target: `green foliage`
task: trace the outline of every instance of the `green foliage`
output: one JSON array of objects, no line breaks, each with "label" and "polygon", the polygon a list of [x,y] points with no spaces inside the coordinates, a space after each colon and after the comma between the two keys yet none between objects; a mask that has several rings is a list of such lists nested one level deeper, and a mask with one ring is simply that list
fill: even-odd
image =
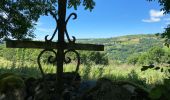
[{"label": "green foliage", "polygon": [[134,65],[138,63],[139,58],[139,54],[135,54],[131,55],[129,58],[128,56],[127,63],[129,64],[133,64]]},{"label": "green foliage", "polygon": [[[29,37],[34,37],[33,32],[32,34],[33,28],[34,23],[33,22],[38,20],[39,15],[42,14],[42,9],[38,9],[43,5],[41,1],[40,3],[30,1],[30,0],[25,1],[17,0],[18,1],[10,0],[3,0],[0,4],[0,18],[1,22],[0,27],[0,38],[5,38],[3,37],[9,38],[7,37],[12,36],[14,38],[19,39]],[[31,5],[33,6],[30,6]]]},{"label": "green foliage", "polygon": [[[92,0],[83,0],[83,3],[82,5],[85,6],[86,11],[88,8],[90,11],[94,8],[95,4],[96,3]],[[75,10],[77,10],[77,8],[81,3],[82,1],[80,0],[68,0],[68,8],[74,7]]]},{"label": "green foliage", "polygon": [[[135,67],[131,65],[116,63],[114,62],[119,62],[120,61],[114,59],[114,61],[110,57],[114,58],[116,54],[116,56],[122,61],[122,57],[117,56],[122,55],[127,59],[131,58],[135,57],[139,57],[143,55],[143,54],[147,54],[141,59],[141,62],[148,63],[145,58],[149,58],[148,55],[150,50],[154,51],[158,51],[150,48],[153,47],[158,46],[162,47],[160,44],[163,42],[159,39],[158,39],[153,35],[137,35],[135,36],[127,36],[114,38],[104,39],[87,39],[87,43],[88,42],[96,44],[101,44],[104,40],[105,48],[105,52],[97,52],[77,51],[80,53],[81,63],[79,72],[81,75],[83,79],[96,79],[100,77],[107,77],[112,80],[125,80],[134,82],[141,85],[145,86],[146,87],[151,85],[149,84],[161,83],[163,78],[164,78],[163,73],[162,74],[158,73],[153,70],[145,71],[147,72],[142,72],[140,71],[140,67],[137,65],[139,62],[136,63]],[[41,74],[38,68],[37,61],[37,57],[41,50],[34,49],[13,49],[5,48],[4,44],[0,45],[0,55],[2,55],[0,58],[0,73],[3,73],[8,72],[21,74],[23,76],[41,77]],[[43,55],[41,60],[43,69],[47,73],[54,73],[56,72],[55,68],[57,67],[55,65],[47,64],[47,60],[50,54],[49,55],[49,52]],[[64,66],[64,71],[66,72],[75,70],[76,60],[74,53],[70,55],[68,52],[68,57],[69,57],[73,58],[71,64],[65,65]],[[161,58],[167,59],[169,56],[170,52],[169,48],[162,48],[165,53],[165,55]],[[125,42],[121,42],[115,43],[116,39],[117,41],[122,40]],[[83,42],[83,40],[79,40],[77,41]],[[104,63],[102,62],[106,60],[107,61]],[[123,50],[120,50],[122,46]],[[113,53],[114,51],[114,55],[110,55]],[[134,63],[132,59],[133,65]],[[106,62],[110,62],[107,64]],[[151,88],[150,86],[149,89]]]},{"label": "green foliage", "polygon": [[[164,73],[163,75],[153,70],[151,70],[144,72],[141,73],[140,68],[139,66],[133,66],[125,64],[122,64],[118,65],[114,63],[108,63],[110,64],[106,66],[104,65],[98,65],[92,64],[86,63],[88,64],[81,64],[80,67],[79,72],[82,77],[83,80],[87,80],[91,79],[93,80],[97,79],[101,77],[106,77],[112,80],[117,81],[123,80],[133,82],[144,87],[148,87],[147,88],[149,91],[152,87],[150,86],[153,84],[160,84],[162,81]],[[0,74],[5,73],[15,73],[20,75],[23,77],[31,77],[40,78],[41,76],[40,70],[38,68],[37,64],[28,63],[26,67],[21,66],[13,67],[12,68],[11,62],[9,62],[4,59],[0,59]],[[42,63],[43,69],[45,72],[46,73],[54,73],[57,71],[55,70],[56,66],[54,65],[43,64]],[[65,65],[64,68],[64,72],[70,72],[75,70],[75,63],[70,63],[72,64]],[[4,64],[1,63],[4,62]]]},{"label": "green foliage", "polygon": [[164,82],[165,83],[161,85],[157,85],[151,90],[149,95],[151,99],[152,98],[154,100],[170,100],[169,96],[170,86],[169,88],[170,84],[170,79],[165,79]]},{"label": "green foliage", "polygon": [[128,79],[134,81],[132,82],[139,84],[137,85],[145,86],[146,81],[141,79],[140,78],[137,72],[133,69],[132,69],[128,75]]},{"label": "green foliage", "polygon": [[156,48],[156,46],[149,49],[149,50],[144,53],[139,54],[135,54],[131,56],[127,59],[128,63],[133,64],[147,65],[154,64],[160,64],[167,63],[169,61],[169,57],[170,55],[169,51],[165,51],[165,49],[157,46]]},{"label": "green foliage", "polygon": [[[150,94],[149,92],[149,97],[153,100],[170,100],[169,95],[170,87],[169,89],[170,83],[170,77],[166,77],[166,79],[164,79],[164,83],[163,84],[159,84],[155,85],[155,87],[151,89]],[[168,68],[163,68],[166,66],[162,67],[158,67],[153,65],[148,65],[150,66],[143,66],[141,70],[141,71],[145,71],[149,69],[153,69],[158,71],[158,70],[163,73],[164,71],[164,74],[167,70],[168,71],[168,75],[166,76],[169,76],[170,72],[169,66],[166,67]],[[158,54],[155,55],[160,56],[161,52],[160,53],[160,49],[151,49],[151,51],[153,51]]]},{"label": "green foliage", "polygon": [[109,63],[108,57],[107,57],[105,53],[97,52],[90,52],[84,51],[82,52],[81,50],[80,54],[81,62],[82,64],[86,64],[89,63],[90,64],[91,63],[104,65],[108,65]]},{"label": "green foliage", "polygon": [[[111,56],[110,58],[114,60],[120,60],[121,62],[125,62],[129,59],[131,58],[128,57],[132,57],[131,59],[133,58],[132,55],[133,54],[135,54],[135,56],[140,56],[140,54],[142,54],[147,51],[152,47],[158,46],[162,47],[161,40],[158,40],[157,38],[151,37],[153,38],[135,38],[140,40],[137,41],[137,43],[130,43],[126,44],[126,45],[122,43],[118,45],[118,44],[114,46],[110,46],[108,49],[108,53],[110,53],[107,55]],[[129,42],[128,40],[124,42]]]},{"label": "green foliage", "polygon": [[148,53],[144,52],[146,53],[141,54],[138,59],[139,59],[138,62],[138,64],[145,65],[151,64],[151,63],[148,58]]},{"label": "green foliage", "polygon": [[[162,9],[160,9],[166,12],[164,13],[169,13],[170,11],[170,4],[169,0],[157,0],[159,3],[161,7],[162,5]],[[156,1],[154,0],[147,0],[150,1]]]},{"label": "green foliage", "polygon": [[[149,51],[150,50],[150,52],[157,52],[155,51],[151,51],[150,49],[153,47],[156,48],[156,47],[160,47],[163,49],[164,49],[162,45],[162,40],[153,35],[133,35],[131,36],[126,36],[113,38],[105,39],[94,39],[78,40],[78,42],[83,42],[90,43],[99,44],[103,43],[105,46],[105,52],[97,52],[79,51],[81,60],[81,63],[84,64],[88,62],[92,63],[97,64],[107,65],[109,62],[114,60],[114,62],[122,63],[137,64],[146,64],[144,65],[150,64],[156,61],[161,63],[169,60],[170,62],[170,53],[168,49],[164,52],[164,51],[165,50],[159,51],[164,53],[163,57],[162,54],[158,55],[151,53],[153,55],[150,55]],[[39,55],[40,50],[24,49],[13,49],[5,48],[3,43],[0,46],[0,53],[1,57],[5,58],[8,60],[15,62],[19,62],[22,67],[23,63],[31,62],[32,64],[36,64],[38,53]],[[51,55],[49,52],[46,52],[42,57],[41,61],[45,63],[47,63],[48,56]],[[73,54],[68,54],[73,58],[72,62],[76,61],[75,55]],[[114,42],[117,41],[121,41],[119,40],[124,40],[121,42]],[[158,58],[153,58],[153,57],[157,57]],[[161,57],[159,60],[160,55]]]},{"label": "green foliage", "polygon": [[123,63],[127,63],[129,58],[133,56],[134,53],[135,55],[135,56],[139,54],[139,56],[144,53],[146,52],[153,47],[163,47],[163,40],[159,37],[155,36],[157,35],[151,34],[142,35],[138,34],[140,35],[130,35],[118,37],[109,38],[103,39],[104,38],[98,39],[82,39],[78,40],[78,42],[85,43],[101,44],[105,45],[105,51],[106,57],[107,55],[110,61],[114,60],[116,62]]},{"label": "green foliage", "polygon": [[[1,20],[0,29],[0,39],[5,38],[11,38],[19,39],[34,38],[35,36],[34,32],[33,34],[35,22],[37,22],[41,15],[48,15],[47,12],[47,10],[49,10],[56,13],[54,14],[57,14],[57,6],[58,0],[4,0],[0,2],[0,22]],[[70,8],[74,7],[74,9],[78,9],[77,8],[81,3],[82,1],[82,5],[86,8],[84,9],[89,9],[90,11],[94,8],[95,4],[96,3],[92,0],[68,0],[68,8]]]},{"label": "green foliage", "polygon": [[[159,33],[156,35],[161,35],[161,37],[165,39],[165,46],[169,47],[170,43],[170,39],[169,41],[170,37],[170,25],[168,25],[167,28],[166,27],[164,32],[159,34]],[[162,8],[160,9],[163,10],[165,14],[169,14],[170,12],[170,4],[169,0],[157,0]],[[154,0],[146,0],[149,1],[156,1]]]},{"label": "green foliage", "polygon": [[[0,53],[1,57],[5,58],[6,60],[11,61],[13,62],[13,66],[16,66],[16,63],[18,63],[18,65],[24,67],[24,66],[28,66],[30,64],[26,64],[28,63],[37,64],[37,58],[40,52],[40,50],[24,49],[21,48],[17,49],[12,49],[6,48],[2,45],[0,45],[1,46],[0,49],[1,52]],[[94,63],[95,64],[108,65],[109,63],[108,57],[107,57],[105,53],[99,52],[82,51],[80,53],[79,51],[81,60],[80,62],[83,64],[91,63],[92,64]],[[48,59],[51,56],[56,56],[52,53],[50,52],[46,52],[42,55],[41,60],[41,62],[47,64],[49,64]],[[76,62],[77,60],[77,59],[74,53],[70,53],[67,55],[65,56],[71,57],[72,61],[72,62]]]},{"label": "green foliage", "polygon": [[165,52],[161,47],[155,47],[151,48],[148,52],[148,58],[154,62],[151,63],[157,62],[155,63],[160,63],[161,62],[161,58],[164,56]]},{"label": "green foliage", "polygon": [[161,34],[157,34],[160,35],[163,39],[164,37],[164,43],[165,41],[164,45],[168,47],[170,46],[170,25],[168,25],[165,29],[165,31]]},{"label": "green foliage", "polygon": [[[89,59],[89,61],[91,61],[95,63],[96,64],[108,65],[109,61],[108,63],[108,58],[106,57],[104,53],[96,52],[90,52]],[[88,58],[87,57],[87,59],[88,59]]]}]

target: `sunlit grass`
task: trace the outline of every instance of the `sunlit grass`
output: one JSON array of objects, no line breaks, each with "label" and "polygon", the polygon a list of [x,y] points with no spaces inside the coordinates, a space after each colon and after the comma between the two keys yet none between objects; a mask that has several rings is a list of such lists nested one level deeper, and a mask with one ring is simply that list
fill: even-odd
[{"label": "sunlit grass", "polygon": [[[113,64],[106,65],[108,66],[89,64],[81,64],[79,70],[80,75],[81,75],[84,80],[90,79],[95,80],[102,77],[106,77],[112,80],[117,81],[128,81],[136,83],[140,85],[147,86],[151,85],[158,84],[162,83],[163,78],[167,77],[166,76],[165,74],[158,71],[152,70],[151,69],[144,72],[143,72],[140,70],[141,66],[135,66],[124,64],[119,65],[115,64],[111,63]],[[16,62],[14,67],[14,62],[11,62],[6,60],[2,58],[0,58],[0,74],[5,73],[7,72],[20,74],[20,75],[28,77],[41,77],[41,74],[37,64],[29,64],[29,62],[28,62],[22,66],[18,66],[22,64],[17,63]],[[55,73],[56,71],[56,66],[48,64],[43,64],[42,66],[45,73]],[[75,70],[76,63],[72,63],[70,64],[64,65],[64,72],[71,72]]]}]

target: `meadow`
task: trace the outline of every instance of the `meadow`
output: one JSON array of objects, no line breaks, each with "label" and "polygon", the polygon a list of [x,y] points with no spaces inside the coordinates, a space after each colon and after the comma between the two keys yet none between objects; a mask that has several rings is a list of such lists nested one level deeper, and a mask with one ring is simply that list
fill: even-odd
[{"label": "meadow", "polygon": [[[96,80],[102,77],[105,77],[110,79],[113,81],[127,81],[141,86],[144,88],[150,89],[156,84],[161,84],[163,83],[163,79],[167,78],[167,76],[166,74],[156,70],[150,69],[146,71],[141,71],[142,66],[137,66],[125,64],[116,64],[112,63],[114,64],[104,65],[86,64],[82,64],[80,65],[79,74],[80,74],[82,79],[85,80]],[[38,68],[38,64],[25,63],[24,65],[20,66],[21,64],[18,62],[15,63],[15,67],[14,64],[14,63],[10,61],[8,61],[2,58],[0,58],[0,74],[5,73],[15,73],[20,75],[23,77],[31,77],[38,78],[42,77],[39,69]],[[43,64],[43,69],[45,73],[54,73],[55,75],[56,70],[56,66],[48,64]],[[64,72],[71,72],[75,70],[75,63],[69,63],[71,64],[64,65]]]}]

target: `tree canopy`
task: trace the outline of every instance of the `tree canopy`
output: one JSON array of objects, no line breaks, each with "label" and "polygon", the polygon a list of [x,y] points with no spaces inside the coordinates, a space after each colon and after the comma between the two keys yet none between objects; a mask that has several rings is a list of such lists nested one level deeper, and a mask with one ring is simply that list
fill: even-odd
[{"label": "tree canopy", "polygon": [[[169,13],[170,11],[170,1],[168,0],[156,0],[159,2],[160,6],[162,6],[161,10],[165,11],[165,13]],[[150,1],[156,1],[154,0],[147,0]]]},{"label": "tree canopy", "polygon": [[[165,11],[165,13],[170,13],[170,1],[168,0],[156,0],[159,2],[160,6],[162,6],[161,10]],[[154,0],[147,0],[150,1],[156,1]]]},{"label": "tree canopy", "polygon": [[[52,11],[53,13],[57,14],[57,12],[58,0],[2,0],[0,3],[0,39],[8,38],[21,39],[30,38],[34,38],[35,36],[34,31],[36,23],[42,14],[43,15],[48,15],[48,10]],[[67,3],[67,7],[69,8],[73,8],[76,10],[78,6],[80,6],[81,3],[85,8],[87,11],[87,9],[91,11],[94,7],[95,6],[95,2],[92,0],[68,0]]]},{"label": "tree canopy", "polygon": [[[170,14],[170,1],[168,0],[157,0],[162,8],[160,9],[163,10],[165,14]],[[164,38],[165,38],[165,46],[169,47],[170,45],[170,23],[165,29],[165,31],[159,35],[163,36],[161,37]],[[150,1],[156,1],[154,0],[147,0]]]}]

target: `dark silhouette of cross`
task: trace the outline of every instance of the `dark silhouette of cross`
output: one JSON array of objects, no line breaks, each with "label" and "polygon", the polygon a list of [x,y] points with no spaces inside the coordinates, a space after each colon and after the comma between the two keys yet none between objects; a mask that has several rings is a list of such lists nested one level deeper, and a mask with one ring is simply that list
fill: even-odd
[{"label": "dark silhouette of cross", "polygon": [[[11,48],[28,48],[43,49],[48,51],[52,50],[52,52],[56,52],[53,49],[57,50],[56,56],[57,56],[55,60],[56,60],[57,64],[56,63],[57,73],[57,89],[60,95],[62,93],[63,89],[63,84],[62,80],[63,72],[63,64],[65,61],[65,57],[66,52],[71,51],[74,51],[78,56],[78,53],[74,50],[82,50],[104,51],[104,45],[87,44],[75,43],[75,37],[73,37],[73,41],[71,41],[67,32],[66,26],[68,21],[72,15],[73,16],[76,18],[76,14],[74,13],[70,14],[66,21],[66,10],[67,0],[58,0],[58,15],[54,15],[51,11],[51,13],[56,20],[57,24],[57,27],[54,33],[52,38],[49,40],[48,40],[46,35],[45,41],[46,40],[45,42],[39,41],[28,41],[14,40],[10,40],[6,41],[6,47]],[[58,41],[56,42],[52,42],[52,40],[56,32],[57,29],[58,31]],[[65,40],[65,34],[66,34],[68,41],[67,43]],[[41,58],[40,57],[44,51],[42,52],[41,52],[39,57],[37,58]],[[58,16],[58,20],[57,18],[56,16]],[[67,51],[65,52],[65,50],[69,50]]]}]

